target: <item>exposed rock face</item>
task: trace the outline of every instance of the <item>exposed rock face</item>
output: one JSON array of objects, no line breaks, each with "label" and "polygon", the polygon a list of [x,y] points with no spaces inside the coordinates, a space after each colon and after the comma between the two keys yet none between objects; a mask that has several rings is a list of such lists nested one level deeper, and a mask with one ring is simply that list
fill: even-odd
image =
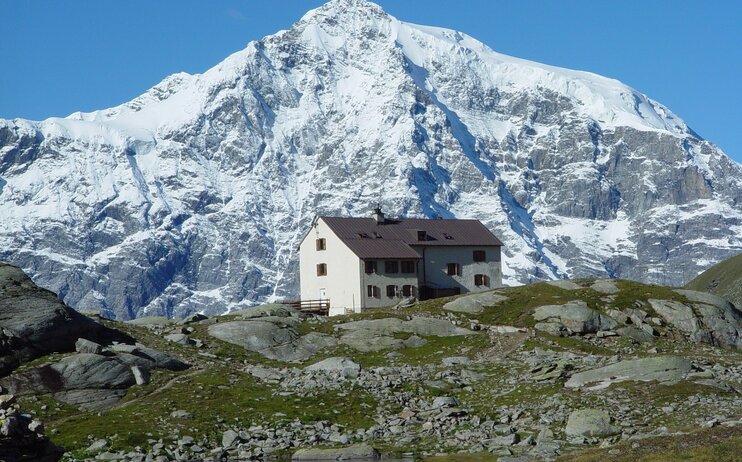
[{"label": "exposed rock face", "polygon": [[669,323],[677,328],[694,341],[727,347],[742,348],[742,313],[730,303],[720,297],[706,293],[687,290],[676,290],[680,294],[685,296],[691,301],[690,305],[664,300],[649,300],[654,310],[659,314]]},{"label": "exposed rock face", "polygon": [[316,333],[311,333],[301,336],[296,332],[296,322],[284,322],[293,318],[283,318],[268,317],[245,321],[236,321],[213,324],[208,329],[209,335],[226,342],[238,345],[250,351],[256,352],[270,359],[286,361],[306,360],[319,350],[336,344],[335,339],[327,335]]},{"label": "exposed rock face", "polygon": [[692,371],[692,365],[688,360],[680,357],[665,356],[663,357],[654,357],[623,361],[600,368],[576,373],[565,383],[565,387],[572,388],[578,388],[590,385],[594,388],[604,388],[613,383],[629,380],[634,381],[656,381],[662,383],[674,383],[686,377]]},{"label": "exposed rock face", "polygon": [[558,331],[565,329],[569,332],[581,334],[590,333],[595,333],[601,330],[608,330],[617,326],[617,322],[613,319],[594,310],[590,309],[584,301],[576,300],[567,303],[563,305],[550,305],[538,307],[534,311],[533,316],[536,321],[548,321],[537,326],[538,330],[543,330],[551,333],[551,329]]},{"label": "exposed rock face", "polygon": [[291,28],[252,43],[202,75],[175,74],[132,101],[114,108],[38,122],[0,120],[0,258],[26,268],[38,283],[58,293],[70,306],[92,308],[117,319],[160,314],[183,316],[197,311],[222,312],[269,300],[297,296],[297,244],[316,213],[366,215],[379,199],[389,216],[478,217],[504,240],[505,281],[522,282],[544,278],[606,276],[679,284],[706,267],[742,249],[742,169],[714,145],[698,136],[666,107],[615,80],[506,57],[459,32],[409,25],[389,16],[376,5],[360,0],[335,0],[305,16]]},{"label": "exposed rock face", "polygon": [[80,314],[64,305],[55,294],[37,286],[18,268],[0,263],[0,376],[6,375],[16,367],[20,361],[27,361],[52,352],[60,352],[75,351],[77,342],[90,343],[87,339],[102,343],[133,341],[130,337],[120,332],[110,329],[91,319]]}]

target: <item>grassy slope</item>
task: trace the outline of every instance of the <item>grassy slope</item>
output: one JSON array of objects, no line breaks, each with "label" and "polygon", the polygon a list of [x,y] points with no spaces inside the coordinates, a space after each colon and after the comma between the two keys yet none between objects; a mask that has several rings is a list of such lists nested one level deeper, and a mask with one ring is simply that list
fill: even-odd
[{"label": "grassy slope", "polygon": [[722,297],[734,303],[738,308],[742,309],[742,253],[736,256],[723,261],[705,271],[687,284],[686,288],[702,291],[706,291]]},{"label": "grassy slope", "polygon": [[[369,410],[379,406],[374,398],[361,389],[338,391],[328,390],[307,398],[277,397],[278,387],[259,382],[240,370],[243,364],[262,364],[274,367],[301,367],[330,356],[348,355],[365,367],[389,365],[388,352],[360,353],[343,346],[322,351],[302,365],[279,363],[209,337],[204,324],[194,325],[193,337],[203,339],[208,345],[206,352],[216,354],[218,358],[205,358],[194,348],[172,344],[142,326],[112,323],[114,327],[124,330],[146,345],[174,354],[194,364],[194,369],[178,373],[156,370],[149,385],[132,387],[127,394],[124,406],[99,413],[81,412],[69,406],[58,404],[48,397],[23,399],[25,409],[33,410],[56,434],[52,440],[77,453],[90,444],[90,438],[111,438],[113,448],[149,447],[148,440],[177,438],[178,434],[207,435],[214,439],[224,430],[235,424],[242,427],[269,422],[300,420],[305,423],[324,420],[355,428],[367,428],[371,423]],[[462,355],[485,360],[472,367],[488,379],[473,385],[471,391],[453,390],[467,406],[480,415],[497,415],[497,407],[530,402],[537,408],[538,402],[558,394],[571,403],[595,400],[599,406],[600,396],[587,397],[553,383],[522,383],[517,386],[508,386],[504,379],[514,372],[501,365],[485,332],[474,336],[441,338],[431,336],[424,347],[399,350],[400,356],[393,361],[395,365],[440,364],[442,357]],[[686,300],[668,288],[619,280],[620,294],[609,298],[588,288],[568,291],[544,283],[498,290],[508,296],[508,300],[477,315],[446,314],[468,326],[468,320],[475,318],[484,324],[533,325],[531,314],[534,307],[581,299],[594,309],[627,308],[651,298]],[[596,342],[577,337],[558,338],[540,334],[527,340],[519,347],[527,351],[536,348],[573,351],[609,357],[618,351],[645,356],[647,347],[632,345],[623,338],[611,338]],[[420,314],[442,315],[442,304],[451,299],[437,299],[423,302],[403,311],[384,309],[361,315],[342,316],[301,324],[300,332],[333,332],[333,325],[351,320]],[[648,409],[659,406],[667,396],[720,393],[718,389],[683,382],[673,387],[619,384],[627,397],[646,404]],[[722,351],[671,340],[663,337],[656,344],[661,350],[708,356],[709,360],[725,364],[738,363],[742,358],[738,352]],[[687,421],[664,420],[668,417],[659,413],[649,423],[679,430],[687,426]],[[418,396],[427,397],[448,393],[452,390],[428,388],[419,383],[414,390]],[[170,418],[170,412],[182,408],[193,414],[193,420],[181,421]],[[425,441],[416,447],[403,449],[425,450]],[[527,365],[517,365],[518,372],[527,372]],[[646,302],[642,309],[652,311]]]}]

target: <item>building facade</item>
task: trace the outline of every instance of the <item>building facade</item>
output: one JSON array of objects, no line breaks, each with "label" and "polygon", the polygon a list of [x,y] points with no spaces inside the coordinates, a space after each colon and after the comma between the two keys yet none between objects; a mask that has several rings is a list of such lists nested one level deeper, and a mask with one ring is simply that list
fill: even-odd
[{"label": "building facade", "polygon": [[380,209],[376,209],[372,218],[330,217],[316,217],[300,245],[300,291],[302,300],[329,300],[330,315],[361,312],[369,308],[395,305],[403,299],[412,297],[422,299],[491,289],[502,286],[501,241],[477,220],[386,219]]}]

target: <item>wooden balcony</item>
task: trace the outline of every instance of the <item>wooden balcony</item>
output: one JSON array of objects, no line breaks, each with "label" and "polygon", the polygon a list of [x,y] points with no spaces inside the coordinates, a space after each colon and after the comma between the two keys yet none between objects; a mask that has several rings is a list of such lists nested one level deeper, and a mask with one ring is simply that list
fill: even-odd
[{"label": "wooden balcony", "polygon": [[328,316],[330,307],[330,299],[322,299],[320,300],[306,300],[284,301],[280,303],[291,306],[295,309],[303,313],[320,316]]}]

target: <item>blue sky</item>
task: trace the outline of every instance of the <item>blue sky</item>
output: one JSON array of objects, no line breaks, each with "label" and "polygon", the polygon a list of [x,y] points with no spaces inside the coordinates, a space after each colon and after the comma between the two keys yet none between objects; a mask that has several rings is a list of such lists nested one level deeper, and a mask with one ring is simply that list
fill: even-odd
[{"label": "blue sky", "polygon": [[[630,0],[614,1],[552,0],[377,0],[386,11],[404,21],[460,30],[482,41],[498,52],[562,67],[587,70],[620,80],[668,106],[699,134],[721,146],[732,157],[742,163],[742,93],[739,88],[742,72],[742,1]],[[252,1],[248,0],[126,0],[65,0],[0,1],[3,32],[0,47],[0,117],[40,119],[113,106],[132,99],[173,72],[201,73],[252,40],[288,27],[310,9],[324,2],[317,0]]]}]

